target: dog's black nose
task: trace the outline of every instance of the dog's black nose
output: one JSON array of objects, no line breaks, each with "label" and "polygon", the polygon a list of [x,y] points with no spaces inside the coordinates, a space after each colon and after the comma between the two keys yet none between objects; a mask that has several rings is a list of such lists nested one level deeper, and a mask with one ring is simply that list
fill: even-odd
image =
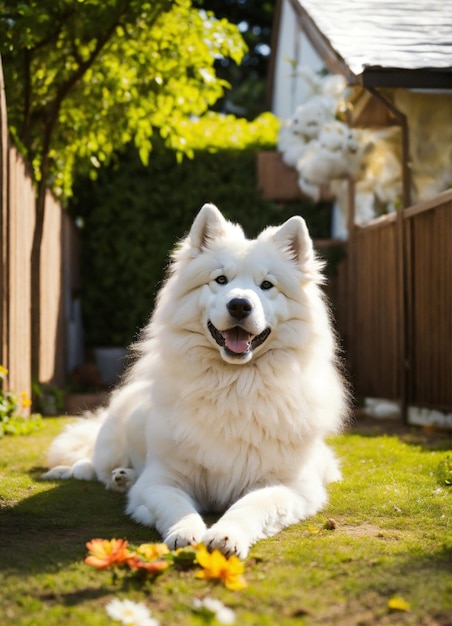
[{"label": "dog's black nose", "polygon": [[237,320],[240,320],[246,317],[251,313],[252,309],[252,305],[250,301],[244,298],[233,298],[227,305],[228,310],[231,316]]}]

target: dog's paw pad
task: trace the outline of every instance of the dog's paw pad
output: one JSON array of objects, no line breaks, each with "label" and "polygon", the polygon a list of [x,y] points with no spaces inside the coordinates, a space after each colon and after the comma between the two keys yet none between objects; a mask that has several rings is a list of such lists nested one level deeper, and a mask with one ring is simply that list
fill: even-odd
[{"label": "dog's paw pad", "polygon": [[218,522],[207,531],[203,537],[203,541],[209,551],[218,550],[228,557],[233,555],[243,559],[247,556],[250,545],[248,538],[239,525],[225,522]]},{"label": "dog's paw pad", "polygon": [[172,533],[168,534],[164,541],[170,550],[176,550],[187,546],[194,545],[198,544],[200,541],[198,537],[191,533],[178,532],[180,533]]},{"label": "dog's paw pad", "polygon": [[189,520],[184,520],[178,523],[171,528],[164,540],[170,550],[173,550],[185,547],[189,545],[196,545],[202,542],[206,527],[200,516]]},{"label": "dog's paw pad", "polygon": [[128,491],[135,482],[137,478],[136,472],[132,469],[119,467],[112,470],[110,488],[113,490],[120,492],[124,492]]}]

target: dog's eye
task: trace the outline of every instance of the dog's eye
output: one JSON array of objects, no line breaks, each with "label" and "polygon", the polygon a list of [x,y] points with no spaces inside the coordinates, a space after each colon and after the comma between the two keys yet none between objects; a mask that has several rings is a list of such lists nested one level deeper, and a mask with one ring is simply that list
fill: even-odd
[{"label": "dog's eye", "polygon": [[263,290],[267,290],[271,289],[274,285],[269,281],[267,280],[265,280],[261,283],[260,288]]},{"label": "dog's eye", "polygon": [[216,282],[221,285],[226,285],[228,282],[228,280],[226,276],[224,275],[220,275],[215,279],[215,283]]}]

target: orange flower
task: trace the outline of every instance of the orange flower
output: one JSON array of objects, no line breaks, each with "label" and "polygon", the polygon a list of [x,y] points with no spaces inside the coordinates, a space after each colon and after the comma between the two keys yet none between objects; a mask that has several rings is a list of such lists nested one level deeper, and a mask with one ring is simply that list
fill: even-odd
[{"label": "orange flower", "polygon": [[170,565],[169,561],[159,560],[147,561],[142,559],[135,555],[134,555],[127,560],[128,567],[133,570],[143,570],[151,574],[157,574],[162,572],[167,569]]},{"label": "orange flower", "polygon": [[85,563],[93,566],[99,569],[106,569],[113,566],[125,564],[132,554],[128,550],[128,541],[121,539],[113,539],[109,540],[99,539],[94,539],[89,542],[86,545],[91,554],[85,558]]},{"label": "orange flower", "polygon": [[221,580],[226,587],[231,590],[239,590],[246,587],[246,583],[242,575],[244,571],[244,565],[235,555],[227,558],[218,550],[209,553],[204,545],[200,544],[197,549],[196,561],[203,569],[196,576],[206,580]]}]

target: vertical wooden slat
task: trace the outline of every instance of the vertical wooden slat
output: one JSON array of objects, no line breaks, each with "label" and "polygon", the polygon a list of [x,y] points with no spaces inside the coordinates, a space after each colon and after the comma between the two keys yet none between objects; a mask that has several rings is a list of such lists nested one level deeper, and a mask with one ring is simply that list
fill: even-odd
[{"label": "vertical wooden slat", "polygon": [[348,261],[353,263],[355,279],[351,294],[355,313],[354,323],[350,325],[349,349],[352,375],[357,396],[373,396],[397,399],[398,377],[396,365],[399,361],[396,324],[398,311],[396,297],[398,281],[395,260],[395,229],[394,220],[388,220],[370,228],[357,229],[353,255]]},{"label": "vertical wooden slat", "polygon": [[8,294],[9,324],[7,341],[8,345],[8,352],[9,386],[16,391],[31,392],[31,373],[30,369],[31,347],[31,332],[29,318],[31,278],[30,254],[34,222],[34,191],[31,179],[27,171],[25,162],[14,147],[10,145],[9,152],[8,211],[9,232],[8,237],[8,267],[9,285]]},{"label": "vertical wooden slat", "polygon": [[0,338],[1,342],[0,349],[0,364],[6,366],[8,362],[8,329],[9,325],[8,308],[8,297],[9,287],[7,266],[8,252],[8,191],[7,187],[8,173],[8,136],[6,112],[6,107],[2,66],[0,62]]},{"label": "vertical wooden slat", "polygon": [[396,329],[398,345],[398,393],[400,400],[400,406],[402,421],[406,423],[407,421],[409,375],[410,365],[408,352],[410,343],[410,321],[407,282],[407,275],[405,253],[405,228],[403,211],[398,211],[396,215],[396,244],[395,255],[397,279],[396,293],[398,314],[396,320]]}]

